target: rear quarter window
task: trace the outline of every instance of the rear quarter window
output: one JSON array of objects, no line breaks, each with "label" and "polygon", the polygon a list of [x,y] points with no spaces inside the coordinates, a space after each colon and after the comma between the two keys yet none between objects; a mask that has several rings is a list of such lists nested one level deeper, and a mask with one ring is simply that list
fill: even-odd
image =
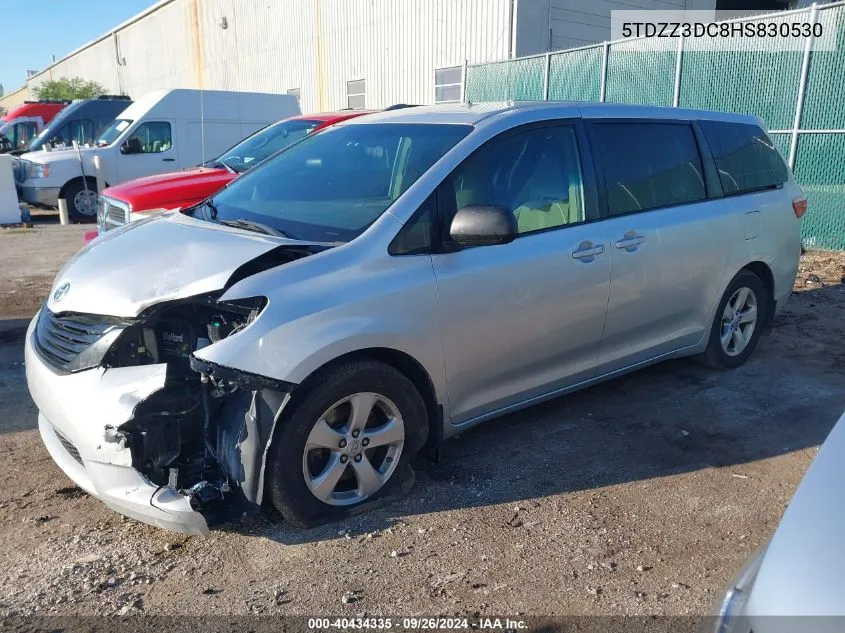
[{"label": "rear quarter window", "polygon": [[713,121],[701,121],[700,125],[713,155],[723,190],[727,196],[777,187],[788,180],[788,172],[783,160],[777,149],[763,130],[758,126],[751,124],[733,123]]}]

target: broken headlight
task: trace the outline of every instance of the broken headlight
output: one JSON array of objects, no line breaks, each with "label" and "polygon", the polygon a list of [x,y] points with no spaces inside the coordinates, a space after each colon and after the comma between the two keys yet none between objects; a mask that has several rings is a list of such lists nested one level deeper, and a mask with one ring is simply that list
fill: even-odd
[{"label": "broken headlight", "polygon": [[106,366],[121,367],[161,363],[168,363],[169,373],[190,372],[188,360],[192,353],[242,330],[256,318],[266,304],[264,296],[229,302],[220,302],[213,296],[204,296],[169,303],[154,308],[139,317],[134,324],[126,329],[113,346],[105,360]]},{"label": "broken headlight", "polygon": [[228,489],[232,468],[227,468],[220,456],[229,443],[218,421],[225,407],[247,408],[251,395],[230,382],[191,367],[190,360],[194,352],[242,330],[254,321],[266,305],[266,298],[258,297],[223,303],[211,294],[156,306],[143,314],[124,330],[110,350],[104,363],[108,367],[123,367],[163,363],[167,365],[167,378],[164,387],[137,405],[130,420],[119,427],[130,449],[133,466],[154,483],[183,491],[201,506]]}]

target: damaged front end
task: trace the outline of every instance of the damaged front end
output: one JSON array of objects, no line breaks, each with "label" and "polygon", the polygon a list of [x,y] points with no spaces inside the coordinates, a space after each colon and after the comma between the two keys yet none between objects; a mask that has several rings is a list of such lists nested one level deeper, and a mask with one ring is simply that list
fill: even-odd
[{"label": "damaged front end", "polygon": [[[132,320],[85,315],[55,315],[44,307],[34,328],[34,348],[44,362],[69,375],[99,366],[103,377],[148,365],[163,369],[164,376],[156,389],[131,402],[131,415],[123,423],[105,426],[97,454],[110,455],[102,461],[131,466],[155,489],[150,506],[161,496],[173,500],[177,494],[188,501],[193,510],[201,514],[209,525],[254,512],[261,505],[264,460],[277,416],[294,385],[218,365],[193,357],[194,352],[242,331],[256,319],[267,303],[263,297],[221,302],[217,293],[157,304]],[[148,519],[135,513],[128,513],[142,520]]]}]

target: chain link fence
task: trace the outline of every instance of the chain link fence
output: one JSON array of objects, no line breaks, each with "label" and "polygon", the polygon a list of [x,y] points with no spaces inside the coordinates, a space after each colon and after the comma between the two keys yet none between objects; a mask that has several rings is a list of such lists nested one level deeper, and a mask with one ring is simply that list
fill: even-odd
[{"label": "chain link fence", "polygon": [[772,50],[760,50],[760,40],[742,51],[733,40],[728,51],[725,39],[713,38],[696,44],[695,50],[684,51],[683,40],[674,38],[626,40],[493,63],[466,66],[464,93],[465,101],[545,100],[602,101],[632,104],[671,106],[753,114],[767,122],[771,137],[792,168],[809,201],[809,211],[803,220],[802,235],[806,247],[845,251],[845,1],[767,15],[752,21],[767,23],[819,22],[825,33],[836,33],[836,50],[813,50],[813,37],[807,39],[803,50],[781,50],[775,37],[765,41]]}]

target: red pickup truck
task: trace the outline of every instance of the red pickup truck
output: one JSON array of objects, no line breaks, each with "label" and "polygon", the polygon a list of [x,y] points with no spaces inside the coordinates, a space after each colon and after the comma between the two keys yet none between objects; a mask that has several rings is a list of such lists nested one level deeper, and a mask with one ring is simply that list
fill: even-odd
[{"label": "red pickup truck", "polygon": [[[102,190],[98,212],[98,226],[100,233],[119,226],[152,212],[188,207],[212,195],[242,173],[271,155],[298,140],[338,122],[365,114],[369,111],[358,110],[295,116],[276,123],[260,130],[231,148],[218,157],[195,168],[136,179]],[[96,237],[97,233],[86,234],[86,242]]]}]

